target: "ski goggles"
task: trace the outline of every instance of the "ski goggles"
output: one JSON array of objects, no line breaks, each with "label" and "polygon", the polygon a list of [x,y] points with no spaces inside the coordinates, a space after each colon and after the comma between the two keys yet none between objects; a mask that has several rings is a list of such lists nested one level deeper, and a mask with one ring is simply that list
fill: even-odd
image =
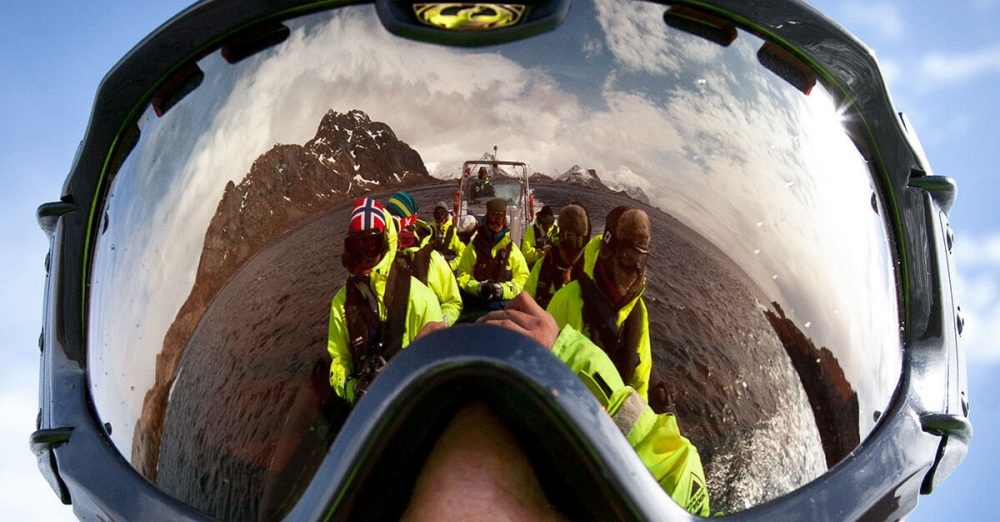
[{"label": "ski goggles", "polygon": [[344,266],[349,272],[354,273],[365,270],[369,270],[375,266],[385,252],[387,245],[385,234],[378,230],[359,234],[349,234],[344,238],[342,259]]},{"label": "ski goggles", "polygon": [[[478,325],[446,330],[401,351],[350,413],[329,392],[326,341],[331,299],[348,275],[327,261],[345,246],[338,235],[357,196],[387,197],[400,187],[426,201],[447,200],[453,188],[434,181],[459,177],[463,162],[499,153],[531,164],[533,198],[557,208],[578,201],[598,223],[618,205],[641,206],[651,218],[653,261],[644,293],[651,353],[648,402],[655,411],[673,413],[702,458],[714,514],[786,519],[900,518],[962,461],[971,435],[959,313],[952,297],[948,212],[956,190],[951,179],[933,175],[910,126],[893,110],[874,60],[865,47],[801,2],[680,1],[674,2],[558,1],[511,4],[441,4],[215,0],[200,2],[159,29],[118,64],[101,85],[90,126],[59,201],[40,206],[39,221],[51,238],[42,350],[41,411],[31,445],[52,488],[83,517],[138,520],[152,513],[180,519],[352,518],[373,507],[390,519],[405,507],[408,483],[447,416],[468,396],[483,397],[518,433],[545,479],[546,492],[599,517],[687,519],[648,474],[597,404],[561,364],[524,338]],[[382,501],[388,479],[395,493]]]},{"label": "ski goggles", "polygon": [[620,268],[629,273],[641,273],[645,272],[648,262],[649,254],[649,250],[634,244],[619,244],[613,253]]},{"label": "ski goggles", "polygon": [[588,236],[571,232],[560,231],[557,240],[561,245],[565,245],[568,249],[575,252],[581,250],[589,238]]}]

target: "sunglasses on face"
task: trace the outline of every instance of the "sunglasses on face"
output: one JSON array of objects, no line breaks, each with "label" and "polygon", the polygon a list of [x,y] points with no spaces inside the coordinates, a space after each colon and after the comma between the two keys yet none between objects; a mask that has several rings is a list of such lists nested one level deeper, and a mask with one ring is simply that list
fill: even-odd
[{"label": "sunglasses on face", "polygon": [[578,250],[582,248],[586,242],[587,238],[586,235],[569,232],[564,232],[560,234],[559,241],[566,247],[572,250]]}]

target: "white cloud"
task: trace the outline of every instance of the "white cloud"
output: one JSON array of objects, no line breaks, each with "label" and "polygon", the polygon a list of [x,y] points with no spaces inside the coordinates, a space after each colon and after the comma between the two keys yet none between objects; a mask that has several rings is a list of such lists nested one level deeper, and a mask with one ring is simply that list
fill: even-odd
[{"label": "white cloud", "polygon": [[995,235],[984,238],[965,238],[960,236],[956,239],[955,248],[955,255],[959,269],[974,267],[978,269],[985,268],[991,268],[995,271],[1000,271],[1000,235]]},{"label": "white cloud", "polygon": [[958,278],[959,295],[965,323],[961,341],[965,349],[970,366],[979,363],[1000,363],[1000,299],[998,299],[998,274],[983,276],[967,276],[960,272]]},{"label": "white cloud", "polygon": [[922,83],[925,88],[941,87],[970,82],[984,76],[1000,74],[1000,44],[993,45],[969,52],[945,52],[937,51],[928,55],[920,62],[919,69]]},{"label": "white cloud", "polygon": [[894,87],[899,82],[905,78],[904,68],[896,61],[890,58],[886,59],[878,57],[879,66],[886,84],[890,86],[890,90],[895,90]]},{"label": "white cloud", "polygon": [[631,2],[627,3],[608,0],[601,0],[595,3],[599,14],[598,18],[603,27],[608,48],[616,60],[632,71],[639,71],[654,74],[665,74],[679,71],[683,64],[693,60],[703,62],[718,58],[721,52],[718,46],[699,39],[685,39],[685,52],[683,57],[671,51],[670,40],[678,37],[676,33],[663,33],[662,6],[650,3]]},{"label": "white cloud", "polygon": [[842,7],[844,26],[857,28],[857,32],[875,35],[880,38],[890,41],[900,41],[906,37],[906,24],[900,6],[893,2],[852,2]]},{"label": "white cloud", "polygon": [[970,365],[980,363],[995,364],[1000,363],[1000,234],[982,238],[958,238],[955,247],[955,259],[958,273],[957,290],[957,302],[961,306],[965,320],[965,326],[961,341],[965,348]]},{"label": "white cloud", "polygon": [[[62,505],[55,494],[39,472],[34,455],[29,450],[28,439],[34,426],[37,409],[37,389],[31,378],[5,380],[0,393],[0,410],[3,420],[0,426],[0,446],[3,450],[4,465],[0,469],[0,516],[3,520],[38,521],[75,520],[70,508]],[[34,375],[36,368],[20,373]]]}]

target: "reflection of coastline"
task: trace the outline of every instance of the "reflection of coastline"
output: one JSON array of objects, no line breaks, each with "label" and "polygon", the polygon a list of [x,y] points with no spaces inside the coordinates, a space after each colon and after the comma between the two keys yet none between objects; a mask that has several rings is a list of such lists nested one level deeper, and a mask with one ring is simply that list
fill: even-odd
[{"label": "reflection of coastline", "polygon": [[365,113],[355,110],[344,114],[331,111],[324,116],[314,138],[303,145],[276,145],[258,158],[239,185],[230,182],[226,187],[207,231],[192,291],[165,335],[162,352],[156,358],[155,381],[145,396],[141,415],[133,437],[132,464],[146,476],[155,481],[160,442],[168,396],[187,343],[214,296],[243,264],[264,247],[290,230],[324,213],[338,203],[365,192],[391,190],[395,187],[420,185],[432,182],[418,153],[397,138],[387,124],[371,121]]},{"label": "reflection of coastline", "polygon": [[832,467],[860,444],[858,394],[853,390],[837,360],[828,348],[817,348],[812,341],[786,317],[780,305],[775,302],[771,304],[777,312],[765,311],[765,315],[784,345],[789,357],[805,387],[821,436],[828,466]]}]

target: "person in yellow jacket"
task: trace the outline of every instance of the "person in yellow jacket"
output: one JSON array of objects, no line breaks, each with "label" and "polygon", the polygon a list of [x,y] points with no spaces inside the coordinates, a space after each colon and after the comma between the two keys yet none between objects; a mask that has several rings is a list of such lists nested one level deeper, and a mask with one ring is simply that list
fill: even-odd
[{"label": "person in yellow jacket", "polygon": [[460,287],[467,297],[466,307],[480,310],[501,309],[504,303],[522,292],[529,275],[529,270],[521,252],[511,239],[506,220],[506,201],[501,198],[494,198],[487,203],[487,212],[484,225],[480,226],[470,243],[464,250],[457,274],[457,279]]},{"label": "person in yellow jacket", "polygon": [[559,227],[555,225],[554,213],[550,206],[545,205],[538,212],[532,224],[525,230],[521,244],[521,249],[529,268],[533,268],[553,247],[559,232]]},{"label": "person in yellow jacket", "polygon": [[444,202],[439,202],[435,207],[433,213],[433,221],[431,225],[431,233],[425,241],[444,257],[453,272],[457,270],[461,256],[466,244],[460,239],[455,226],[450,216],[447,206]]},{"label": "person in yellow jacket", "polygon": [[385,364],[400,350],[408,345],[422,330],[440,327],[442,323],[442,312],[437,298],[429,288],[412,276],[396,261],[397,239],[392,220],[375,200],[366,197],[357,200],[351,214],[341,262],[350,273],[346,284],[337,291],[331,303],[327,349],[331,359],[329,380],[335,394],[353,404]]},{"label": "person in yellow jacket", "polygon": [[603,234],[592,239],[585,248],[583,273],[574,281],[562,287],[552,298],[546,309],[552,314],[560,327],[569,325],[586,336],[605,351],[619,370],[624,381],[637,391],[644,400],[648,401],[648,386],[652,366],[648,314],[642,295],[645,287],[645,273],[651,234],[649,217],[640,209],[618,207],[609,212]]},{"label": "person in yellow jacket", "polygon": [[701,459],[697,449],[681,432],[676,417],[670,413],[656,414],[635,389],[624,382],[616,366],[604,351],[571,325],[559,326],[555,319],[525,293],[508,303],[505,310],[491,312],[477,321],[486,324],[492,324],[520,332],[548,348],[580,378],[597,399],[636,452],[640,459],[665,492],[679,505],[692,514],[703,516],[710,516],[710,499]]},{"label": "person in yellow jacket", "polygon": [[427,241],[420,243],[413,221],[413,215],[407,218],[393,217],[399,231],[398,236],[398,255],[407,262],[411,275],[426,285],[434,292],[440,304],[445,325],[449,326],[457,322],[463,306],[462,299],[456,279],[452,270],[445,258]]},{"label": "person in yellow jacket", "polygon": [[546,307],[555,293],[566,284],[577,279],[583,271],[584,258],[583,253],[590,235],[589,218],[585,209],[579,204],[569,204],[561,209],[559,215],[560,232],[554,250],[539,260],[532,269],[524,290],[534,298],[542,308]]}]

